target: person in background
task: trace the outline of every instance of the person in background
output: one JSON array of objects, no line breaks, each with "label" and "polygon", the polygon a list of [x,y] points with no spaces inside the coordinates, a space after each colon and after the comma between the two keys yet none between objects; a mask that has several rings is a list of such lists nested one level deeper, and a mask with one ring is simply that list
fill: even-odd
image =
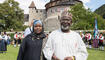
[{"label": "person in background", "polygon": [[15,48],[18,42],[17,39],[18,39],[18,35],[17,32],[15,32],[14,37],[14,46]]},{"label": "person in background", "polygon": [[83,40],[84,38],[84,33],[82,31],[82,36],[81,36]]},{"label": "person in background", "polygon": [[80,35],[83,41],[85,42],[84,39],[85,41],[85,36],[83,32],[80,32]]},{"label": "person in background", "polygon": [[7,40],[8,38],[6,32],[4,32],[2,37],[4,45],[4,51],[3,49],[4,53],[6,53],[7,49]]},{"label": "person in background", "polygon": [[30,24],[30,27],[27,27],[24,32],[24,37],[25,37],[32,32],[32,28],[33,22],[35,20],[32,20]]},{"label": "person in background", "polygon": [[60,29],[53,31],[49,34],[47,42],[43,50],[44,54],[47,59],[48,60],[53,60],[51,59],[56,60],[87,60],[88,55],[85,44],[84,43],[82,40],[81,36],[77,33],[71,30],[70,31],[70,27],[72,23],[72,16],[68,11],[64,11],[61,15],[60,19],[59,17],[60,23]]},{"label": "person in background", "polygon": [[18,46],[20,46],[22,40],[22,36],[20,32],[18,35]]},{"label": "person in background", "polygon": [[102,32],[99,36],[99,48],[100,50],[104,50],[104,44],[103,46],[104,36],[103,37]]},{"label": "person in background", "polygon": [[9,34],[7,34],[7,39],[8,37],[7,42],[8,46],[9,45],[11,41],[11,38]]},{"label": "person in background", "polygon": [[17,60],[42,60],[43,57],[42,56],[43,41],[44,42],[43,40],[46,38],[46,34],[45,36],[43,25],[41,21],[39,20],[35,20],[33,23],[33,32],[25,37],[23,40],[21,45],[19,51],[18,55]]},{"label": "person in background", "polygon": [[3,50],[4,46],[2,45],[4,45],[1,33],[0,31],[0,53],[3,53]]},{"label": "person in background", "polygon": [[85,36],[85,44],[87,48],[88,46],[88,33],[86,33]]},{"label": "person in background", "polygon": [[22,33],[22,41],[24,37],[24,33]]},{"label": "person in background", "polygon": [[92,41],[92,37],[91,33],[88,33],[88,37],[87,38],[89,42],[89,48],[92,48],[92,44],[91,39]]}]

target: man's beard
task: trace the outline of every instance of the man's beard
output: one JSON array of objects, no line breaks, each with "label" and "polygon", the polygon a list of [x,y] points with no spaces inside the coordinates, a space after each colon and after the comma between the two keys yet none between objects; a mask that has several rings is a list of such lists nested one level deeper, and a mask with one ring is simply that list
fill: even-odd
[{"label": "man's beard", "polygon": [[64,32],[68,32],[70,30],[70,26],[68,25],[69,26],[65,26],[61,25],[61,30]]}]

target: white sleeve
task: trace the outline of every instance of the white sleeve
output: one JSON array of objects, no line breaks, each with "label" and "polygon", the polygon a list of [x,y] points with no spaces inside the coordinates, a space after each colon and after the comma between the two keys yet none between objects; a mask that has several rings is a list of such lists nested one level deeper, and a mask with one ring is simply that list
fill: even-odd
[{"label": "white sleeve", "polygon": [[48,60],[52,60],[53,51],[52,46],[52,35],[49,35],[47,42],[43,50],[43,52],[45,56],[47,59]]},{"label": "white sleeve", "polygon": [[6,37],[2,38],[3,39],[7,41],[8,38],[7,35],[3,35]]},{"label": "white sleeve", "polygon": [[10,39],[11,39],[10,35],[9,38]]},{"label": "white sleeve", "polygon": [[90,39],[92,39],[92,35],[90,33]]},{"label": "white sleeve", "polygon": [[16,38],[16,33],[14,36],[15,40]]},{"label": "white sleeve", "polygon": [[83,41],[82,40],[82,39],[79,35],[79,33],[77,37],[78,41],[78,50],[76,56],[75,55],[76,60],[87,60],[88,55],[86,47]]},{"label": "white sleeve", "polygon": [[8,40],[8,36],[6,35],[5,39]]},{"label": "white sleeve", "polygon": [[103,36],[99,39],[104,40],[104,37]]},{"label": "white sleeve", "polygon": [[2,40],[2,36],[0,34],[0,40]]},{"label": "white sleeve", "polygon": [[30,30],[29,28],[26,28],[24,32],[24,37],[25,37],[32,32]]}]

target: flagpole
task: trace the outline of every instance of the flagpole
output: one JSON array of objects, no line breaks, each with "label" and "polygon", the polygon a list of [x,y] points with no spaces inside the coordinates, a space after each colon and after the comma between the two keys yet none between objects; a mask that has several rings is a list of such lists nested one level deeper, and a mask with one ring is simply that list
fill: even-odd
[{"label": "flagpole", "polygon": [[98,48],[98,28],[97,21],[97,17],[95,17],[95,21],[94,30],[94,35],[93,46],[94,48]]}]

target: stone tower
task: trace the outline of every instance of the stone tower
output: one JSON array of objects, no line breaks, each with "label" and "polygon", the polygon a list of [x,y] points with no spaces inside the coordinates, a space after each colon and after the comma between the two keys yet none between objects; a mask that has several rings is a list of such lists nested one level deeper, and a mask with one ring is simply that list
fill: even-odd
[{"label": "stone tower", "polygon": [[29,25],[33,19],[40,20],[43,22],[46,18],[46,10],[44,9],[37,9],[33,1],[32,2],[29,7]]},{"label": "stone tower", "polygon": [[32,1],[31,5],[29,7],[29,24],[30,26],[31,22],[34,18],[34,16],[35,12],[34,12],[36,9],[34,2]]},{"label": "stone tower", "polygon": [[58,16],[60,16],[62,12],[66,10],[70,10],[70,6],[71,6],[77,3],[78,2],[82,2],[78,0],[50,0],[50,2],[45,5],[47,13],[47,18],[44,20],[45,24],[45,29],[49,31],[51,31],[59,28],[60,26],[60,25],[59,21]]}]

